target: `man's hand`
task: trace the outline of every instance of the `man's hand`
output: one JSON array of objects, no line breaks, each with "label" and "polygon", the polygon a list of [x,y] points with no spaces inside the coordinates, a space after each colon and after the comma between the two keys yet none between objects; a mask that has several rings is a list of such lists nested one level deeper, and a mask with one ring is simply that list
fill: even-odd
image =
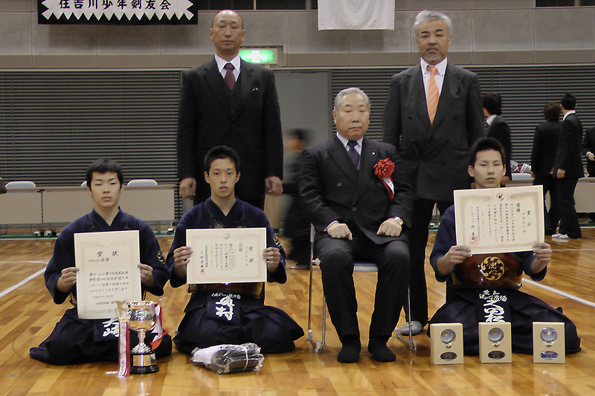
[{"label": "man's hand", "polygon": [[531,172],[531,177],[534,178],[537,176],[535,174],[532,170]]},{"label": "man's hand", "polygon": [[587,158],[591,161],[595,161],[595,155],[590,151],[589,150],[586,154]]},{"label": "man's hand", "polygon": [[155,281],[153,275],[153,268],[149,265],[141,263],[137,266],[140,268],[141,283],[148,287],[152,287],[155,286]]},{"label": "man's hand", "polygon": [[193,252],[191,248],[187,246],[183,246],[174,250],[173,256],[174,258],[174,271],[177,276],[181,278],[185,278],[187,274],[187,265],[189,262]]},{"label": "man's hand", "polygon": [[565,170],[561,169],[558,169],[556,175],[557,178],[560,179],[565,177]]},{"label": "man's hand", "polygon": [[337,239],[347,238],[348,240],[352,240],[352,234],[348,226],[344,223],[334,222],[336,223],[331,224],[327,229],[327,234],[331,236],[333,238],[339,238]]},{"label": "man's hand", "polygon": [[452,267],[457,264],[461,263],[467,258],[471,256],[471,250],[469,247],[462,245],[456,245],[451,247],[447,253],[437,261],[437,270],[439,274],[444,275],[448,275],[452,271]]},{"label": "man's hand", "polygon": [[179,192],[180,197],[187,199],[193,200],[194,198],[196,187],[196,179],[192,177],[188,177],[183,179],[180,183]]},{"label": "man's hand", "polygon": [[398,236],[400,235],[402,231],[402,227],[394,218],[390,218],[383,222],[380,226],[377,232],[377,235],[394,236]]},{"label": "man's hand", "polygon": [[263,257],[267,264],[268,271],[272,273],[276,271],[279,265],[281,255],[279,249],[272,247],[267,247],[263,253]]},{"label": "man's hand", "polygon": [[57,289],[63,293],[69,292],[72,287],[76,282],[76,273],[80,270],[75,267],[67,267],[61,271],[61,276],[57,282]]},{"label": "man's hand", "polygon": [[276,176],[270,176],[265,179],[265,183],[266,187],[268,193],[275,196],[280,196],[283,192],[282,182],[280,178]]}]

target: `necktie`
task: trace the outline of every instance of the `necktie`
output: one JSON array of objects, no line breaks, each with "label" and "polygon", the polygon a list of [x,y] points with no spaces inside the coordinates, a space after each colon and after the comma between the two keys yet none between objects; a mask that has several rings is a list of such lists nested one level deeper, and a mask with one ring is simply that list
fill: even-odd
[{"label": "necktie", "polygon": [[233,70],[234,68],[233,64],[229,63],[226,63],[224,67],[227,70],[225,76],[225,80],[229,86],[231,90],[233,90],[235,83],[235,78],[233,74]]},{"label": "necktie", "polygon": [[428,70],[430,70],[431,74],[428,83],[428,95],[427,102],[428,112],[429,118],[431,123],[433,123],[436,113],[439,97],[438,88],[434,76],[437,70],[436,66],[428,66]]},{"label": "necktie", "polygon": [[349,140],[348,144],[349,148],[348,152],[353,162],[356,167],[357,168],[359,164],[360,155],[355,148],[355,147],[358,143],[359,142],[353,140]]}]

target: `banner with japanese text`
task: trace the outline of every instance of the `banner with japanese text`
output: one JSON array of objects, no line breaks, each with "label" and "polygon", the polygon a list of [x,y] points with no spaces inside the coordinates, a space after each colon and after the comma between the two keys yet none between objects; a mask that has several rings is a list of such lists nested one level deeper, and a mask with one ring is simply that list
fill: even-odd
[{"label": "banner with japanese text", "polygon": [[38,0],[38,24],[98,24],[115,25],[192,24],[198,24],[197,5],[199,0]]}]

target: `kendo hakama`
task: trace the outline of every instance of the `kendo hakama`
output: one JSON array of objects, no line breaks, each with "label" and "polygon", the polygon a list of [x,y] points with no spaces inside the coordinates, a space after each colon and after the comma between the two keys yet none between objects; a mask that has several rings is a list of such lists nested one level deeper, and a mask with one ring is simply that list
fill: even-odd
[{"label": "kendo hakama", "polygon": [[[192,295],[185,309],[185,315],[178,328],[174,341],[177,349],[189,355],[196,348],[204,348],[221,344],[240,344],[251,342],[257,343],[263,353],[282,353],[292,351],[295,347],[294,341],[305,334],[299,325],[281,309],[264,305],[264,283],[244,283],[242,284],[226,284],[189,285],[189,291]],[[174,288],[185,284],[187,280],[177,277],[173,271],[173,253],[176,248],[186,245],[186,229],[223,228],[244,228],[265,227],[267,231],[267,246],[279,248],[282,257],[276,272],[267,274],[269,282],[285,283],[287,279],[285,268],[285,252],[275,236],[264,212],[236,198],[235,204],[226,217],[210,198],[186,213],[178,225],[173,243],[168,256],[167,262],[172,272],[170,282]]]},{"label": "kendo hakama", "polygon": [[[148,287],[142,285],[143,291],[148,291],[157,296],[163,295],[163,288],[169,277],[169,271],[166,265],[157,240],[151,228],[142,221],[121,211],[118,212],[111,225],[107,224],[103,218],[94,211],[76,220],[64,228],[57,239],[54,248],[54,252],[44,274],[46,286],[50,292],[56,304],[62,304],[70,295],[71,301],[75,305],[76,295],[76,285],[67,293],[60,292],[57,287],[57,283],[63,269],[75,266],[74,251],[74,233],[131,230],[139,230],[141,262],[151,266],[156,286]],[[37,347],[29,349],[32,358],[48,363],[61,365],[70,364],[79,364],[100,361],[118,362],[118,323],[116,319],[101,319],[87,320],[78,318],[76,307],[67,310],[48,338]],[[155,340],[157,334],[148,331],[145,342],[152,342],[157,358],[169,356],[172,350],[171,336],[165,333],[160,340]],[[135,331],[130,331],[131,346],[139,343]]]},{"label": "kendo hakama", "polygon": [[523,271],[535,281],[541,281],[547,273],[547,267],[537,274],[532,274],[531,265],[534,259],[532,251],[527,252],[474,255],[466,259],[463,263],[455,265],[452,274],[441,277],[436,270],[437,260],[445,255],[452,246],[456,245],[454,222],[454,210],[451,206],[443,215],[430,260],[435,271],[437,280],[447,283],[446,303],[436,311],[429,323],[463,323],[464,355],[479,355],[479,322],[510,322],[512,334],[512,351],[516,353],[533,354],[532,322],[564,322],[566,354],[578,353],[581,349],[576,327],[570,319],[564,315],[561,308],[555,309],[540,299],[520,291]]}]

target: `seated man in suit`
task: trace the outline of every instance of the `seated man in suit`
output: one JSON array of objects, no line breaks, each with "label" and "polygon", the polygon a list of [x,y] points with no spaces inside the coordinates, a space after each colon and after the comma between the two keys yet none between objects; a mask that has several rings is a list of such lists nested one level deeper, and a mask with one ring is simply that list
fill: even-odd
[{"label": "seated man in suit", "polygon": [[[555,309],[540,299],[519,291],[523,272],[534,281],[540,281],[545,277],[552,252],[549,243],[536,243],[533,247],[533,251],[472,255],[469,246],[456,244],[455,219],[454,205],[444,212],[430,258],[430,262],[435,271],[436,279],[441,282],[447,282],[447,302],[432,316],[431,323],[447,323],[458,322],[463,324],[464,354],[469,355],[479,355],[479,339],[478,322],[491,322],[502,321],[511,322],[512,338],[512,350],[516,353],[532,353],[532,322],[565,322],[566,354],[580,352],[580,339],[577,334],[576,327],[562,312],[561,308]],[[505,173],[505,156],[503,146],[493,138],[482,138],[477,141],[471,149],[468,171],[469,175],[475,178],[476,188],[498,188]],[[498,263],[504,270],[492,276],[485,276],[486,266],[491,263]]]},{"label": "seated man in suit", "polygon": [[386,345],[397,323],[407,292],[409,256],[407,235],[406,231],[410,225],[411,205],[411,191],[394,146],[365,138],[370,116],[370,100],[360,88],[348,88],[336,95],[333,114],[337,135],[325,142],[305,149],[299,182],[302,204],[316,231],[315,243],[317,255],[321,260],[323,286],[331,319],[342,343],[342,348],[337,358],[338,362],[351,363],[359,361],[361,346],[357,315],[357,304],[353,279],[354,260],[373,261],[379,268],[374,310],[370,325],[368,349],[374,359],[386,362],[395,360],[396,356]]},{"label": "seated man in suit", "polygon": [[[264,282],[248,283],[202,284],[190,284],[188,290],[192,293],[174,340],[177,350],[190,355],[194,348],[204,348],[221,344],[241,344],[249,342],[257,343],[263,353],[283,353],[295,349],[294,341],[304,334],[302,329],[285,312],[278,308],[264,305]],[[226,146],[216,146],[207,153],[204,160],[204,177],[211,190],[211,196],[204,202],[199,204],[185,214],[177,226],[175,237],[167,258],[167,263],[171,271],[171,286],[179,287],[187,283],[187,264],[194,259],[192,249],[186,245],[186,230],[190,229],[263,227],[267,232],[267,247],[263,252],[263,256],[267,263],[267,277],[270,282],[286,283],[287,278],[285,267],[285,253],[274,233],[263,211],[237,198],[235,194],[235,187],[240,178],[240,160],[236,151]],[[231,310],[231,315],[221,315],[218,310],[224,302]]]},{"label": "seated man in suit", "polygon": [[[75,265],[75,251],[74,238],[77,233],[130,230],[139,230],[140,248],[140,274],[142,289],[160,297],[169,275],[159,244],[150,226],[140,220],[121,211],[118,204],[120,195],[124,188],[122,169],[117,162],[107,159],[99,159],[92,163],[86,173],[87,188],[93,200],[93,211],[73,222],[63,229],[56,241],[53,254],[44,274],[46,286],[50,292],[56,304],[62,304],[68,297],[74,307],[67,310],[49,337],[38,346],[30,349],[30,357],[44,362],[57,365],[80,364],[98,361],[118,361],[118,322],[110,319],[95,319],[91,320],[79,318],[76,303],[76,286],[78,269]],[[170,334],[159,335],[149,331],[147,338],[154,348],[157,358],[170,356],[172,348]],[[136,332],[130,331],[131,345],[137,345]]]}]

